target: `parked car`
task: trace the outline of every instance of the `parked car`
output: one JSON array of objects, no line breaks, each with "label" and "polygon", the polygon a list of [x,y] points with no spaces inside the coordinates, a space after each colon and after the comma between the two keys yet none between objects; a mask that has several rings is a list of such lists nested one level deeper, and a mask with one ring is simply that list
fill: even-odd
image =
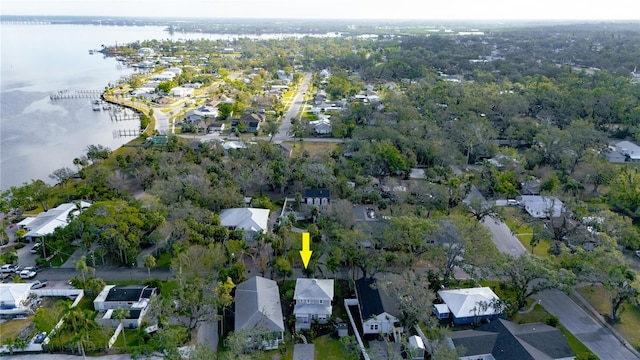
[{"label": "parked car", "polygon": [[640,250],[636,250],[635,252],[638,257],[640,257]]},{"label": "parked car", "polygon": [[19,274],[20,278],[25,279],[30,279],[36,276],[37,274],[37,272],[31,269],[24,268]]},{"label": "parked car", "polygon": [[45,340],[47,333],[45,332],[41,332],[43,333],[40,333],[34,337],[34,344],[40,344]]},{"label": "parked car", "polygon": [[5,273],[13,273],[19,268],[15,265],[9,264],[5,264],[0,267],[0,272]]},{"label": "parked car", "polygon": [[41,245],[41,243],[37,243],[30,249],[30,253],[35,254],[37,253]]},{"label": "parked car", "polygon": [[45,287],[47,286],[48,282],[47,280],[38,280],[34,281],[31,287],[31,289],[36,289],[40,288]]}]

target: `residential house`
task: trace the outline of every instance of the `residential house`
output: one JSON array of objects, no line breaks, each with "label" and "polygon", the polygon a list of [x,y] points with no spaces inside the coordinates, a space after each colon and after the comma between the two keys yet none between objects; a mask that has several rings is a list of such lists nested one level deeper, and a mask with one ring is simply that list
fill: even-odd
[{"label": "residential house", "polygon": [[464,349],[464,355],[458,358],[462,360],[475,360],[479,359],[494,360],[510,360],[514,359],[523,360],[572,360],[576,358],[566,339],[559,329],[540,323],[517,324],[503,319],[497,319],[474,330],[454,331],[449,334],[450,346]]},{"label": "residential house", "polygon": [[495,305],[499,298],[489,287],[478,287],[474,288],[445,290],[438,291],[438,297],[444,303],[434,305],[434,314],[438,319],[443,320],[449,319],[456,325],[471,324],[490,319],[496,319],[502,312],[500,308]]},{"label": "residential house", "polygon": [[212,122],[207,125],[207,132],[210,134],[218,132],[222,132],[225,128],[225,124],[222,122]]},{"label": "residential house", "polygon": [[614,144],[614,151],[621,154],[625,157],[626,161],[635,162],[640,161],[640,146],[632,142],[628,141],[621,141]]},{"label": "residential house", "polygon": [[218,115],[218,109],[213,106],[203,105],[194,110],[188,111],[185,115],[185,122],[192,124],[203,121],[206,119],[215,119]]},{"label": "residential house", "polygon": [[233,208],[222,210],[220,214],[221,225],[230,229],[231,230],[244,230],[244,238],[248,241],[252,240],[258,233],[268,231],[268,223],[269,209],[251,208]]},{"label": "residential house", "polygon": [[28,305],[28,301],[30,297],[30,290],[33,283],[0,283],[0,316],[11,315],[17,315],[31,313],[31,310]]},{"label": "residential house", "polygon": [[521,195],[539,195],[540,193],[541,184],[539,179],[534,178],[523,182],[520,185],[520,191]]},{"label": "residential house", "polygon": [[255,133],[258,131],[265,120],[265,116],[261,114],[251,113],[252,114],[247,114],[238,119],[232,120],[232,127],[237,129],[241,132]]},{"label": "residential house", "polygon": [[309,125],[313,126],[314,132],[319,135],[324,135],[331,134],[332,132],[332,127],[331,123],[329,119],[321,119],[319,120],[311,121],[310,120]]},{"label": "residential house", "polygon": [[363,334],[391,334],[398,335],[404,331],[399,321],[400,311],[399,312],[397,301],[390,297],[385,290],[380,288],[377,279],[369,277],[364,277],[356,280],[356,294],[358,302],[358,306],[362,323]]},{"label": "residential house", "polygon": [[284,343],[284,322],[282,311],[278,285],[275,281],[258,276],[255,276],[237,285],[235,295],[234,307],[235,318],[234,322],[235,326],[235,331],[242,330],[246,330],[251,331],[257,329],[265,331],[270,335],[262,339],[261,347],[265,349],[275,349],[280,344]]},{"label": "residential house", "polygon": [[92,204],[81,200],[78,204],[74,203],[65,203],[41,213],[34,217],[28,217],[19,222],[17,225],[20,229],[24,229],[28,232],[21,238],[30,242],[34,241],[47,235],[53,233],[56,228],[61,227],[66,227],[72,218],[76,216],[89,207]]},{"label": "residential house", "polygon": [[156,295],[156,289],[145,285],[107,285],[98,295],[94,300],[94,309],[98,311],[102,311],[110,309],[121,308],[142,308],[147,306],[151,297]]},{"label": "residential house", "polygon": [[319,90],[316,94],[314,98],[314,102],[317,106],[318,105],[325,103],[327,100],[327,93],[323,90]]},{"label": "residential house", "polygon": [[194,90],[193,88],[185,87],[174,87],[176,88],[172,88],[170,94],[175,97],[190,97],[194,95]]},{"label": "residential house", "polygon": [[330,202],[330,189],[318,189],[314,188],[312,189],[306,189],[304,193],[304,202],[309,205],[328,205]]},{"label": "residential house", "polygon": [[130,328],[135,328],[139,327],[145,314],[148,312],[151,298],[156,295],[156,289],[145,285],[108,285],[102,290],[94,300],[94,309],[99,311],[95,321],[104,326],[117,326],[121,320],[113,318],[115,309],[122,308],[129,310],[129,315],[123,321],[123,326]]},{"label": "residential house", "polygon": [[310,329],[312,322],[316,321],[322,324],[326,323],[329,318],[332,314],[332,303],[334,295],[334,279],[319,279],[297,278],[294,296],[295,304],[293,313],[296,319],[295,327],[296,331],[303,329]]},{"label": "residential house", "polygon": [[563,202],[557,198],[551,196],[525,195],[521,197],[520,203],[531,216],[537,218],[547,218],[558,217],[562,214],[563,208]]}]

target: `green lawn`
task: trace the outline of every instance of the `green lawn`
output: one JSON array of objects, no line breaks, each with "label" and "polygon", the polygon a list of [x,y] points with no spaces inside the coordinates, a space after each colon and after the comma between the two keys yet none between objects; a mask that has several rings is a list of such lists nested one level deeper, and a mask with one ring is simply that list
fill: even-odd
[{"label": "green lawn", "polygon": [[[113,346],[114,348],[118,348],[127,351],[133,347],[137,347],[144,344],[144,340],[141,335],[140,331],[137,329],[126,329],[120,333],[116,341]],[[126,350],[125,350],[123,332],[126,337]]]},{"label": "green lawn", "polygon": [[[520,223],[516,220],[515,216],[511,211],[506,211],[505,214],[514,216],[507,216],[505,222],[509,228],[517,237],[528,252],[531,252],[531,247],[530,242],[533,236],[533,229],[528,224],[524,223]],[[549,255],[548,250],[551,244],[548,240],[543,240],[535,247],[533,253],[538,256],[543,257],[548,257]]]},{"label": "green lawn", "polygon": [[319,337],[314,340],[315,348],[315,355],[316,359],[331,360],[336,360],[351,359],[351,355],[345,347],[339,340],[340,339],[330,337],[330,335],[324,335]]},{"label": "green lawn", "polygon": [[[640,346],[640,321],[640,307],[627,302],[621,306],[625,308],[619,312],[620,322],[612,325],[631,345],[637,348]],[[610,310],[610,306],[609,297],[607,293],[601,285],[589,286],[575,288],[600,314],[605,315],[609,314]]]}]

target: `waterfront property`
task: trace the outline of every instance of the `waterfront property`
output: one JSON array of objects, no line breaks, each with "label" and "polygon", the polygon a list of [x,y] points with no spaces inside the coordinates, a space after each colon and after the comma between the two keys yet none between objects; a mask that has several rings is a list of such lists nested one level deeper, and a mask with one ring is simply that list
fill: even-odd
[{"label": "waterfront property", "polygon": [[66,227],[73,216],[76,216],[91,205],[89,202],[81,201],[78,203],[65,203],[60,205],[55,208],[38,214],[34,217],[28,217],[19,222],[17,225],[20,229],[24,229],[28,232],[21,238],[30,242],[34,241],[54,232],[55,229],[59,227]]}]

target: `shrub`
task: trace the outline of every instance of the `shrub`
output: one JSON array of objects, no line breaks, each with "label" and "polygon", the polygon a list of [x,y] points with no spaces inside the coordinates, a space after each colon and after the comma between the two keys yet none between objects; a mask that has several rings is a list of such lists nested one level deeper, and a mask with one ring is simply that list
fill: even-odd
[{"label": "shrub", "polygon": [[551,315],[550,317],[546,319],[545,323],[550,326],[555,327],[559,324],[559,320],[558,317]]}]

